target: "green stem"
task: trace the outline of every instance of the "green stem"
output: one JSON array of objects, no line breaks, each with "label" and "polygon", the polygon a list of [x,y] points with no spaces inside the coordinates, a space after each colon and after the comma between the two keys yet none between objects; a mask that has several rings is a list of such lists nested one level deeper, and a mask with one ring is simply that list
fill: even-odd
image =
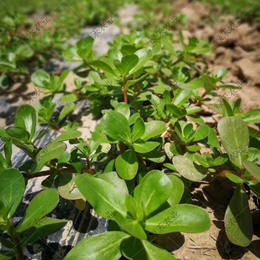
[{"label": "green stem", "polygon": [[15,247],[15,255],[17,260],[24,260],[24,250],[19,233],[16,232],[15,227],[11,224],[11,225],[8,229],[7,231],[8,235],[9,235],[16,246]]},{"label": "green stem", "polygon": [[183,60],[182,59],[181,57],[180,59],[179,59],[172,64],[172,66],[174,66]]}]

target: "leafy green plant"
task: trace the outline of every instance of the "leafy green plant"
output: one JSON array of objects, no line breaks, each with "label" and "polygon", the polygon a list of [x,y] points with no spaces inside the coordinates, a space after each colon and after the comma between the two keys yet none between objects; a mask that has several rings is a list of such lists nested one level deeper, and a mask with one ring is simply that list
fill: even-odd
[{"label": "leafy green plant", "polygon": [[[4,194],[0,201],[0,230],[10,236],[0,242],[10,251],[0,252],[8,259],[23,259],[23,250],[27,245],[36,241],[36,235],[41,238],[57,231],[66,222],[44,217],[53,210],[58,202],[59,195],[64,199],[73,201],[82,210],[88,202],[99,216],[110,220],[108,232],[84,239],[64,259],[118,259],[122,256],[131,259],[175,259],[173,255],[152,243],[154,236],[176,232],[203,232],[209,229],[210,223],[208,215],[203,209],[192,205],[191,190],[193,182],[209,182],[218,175],[229,179],[231,187],[236,186],[233,196],[226,211],[225,226],[227,236],[232,243],[246,248],[252,240],[253,226],[246,189],[250,189],[256,196],[260,196],[260,150],[260,134],[252,124],[260,124],[260,109],[244,112],[240,112],[241,98],[234,103],[229,100],[221,99],[221,108],[216,108],[211,99],[217,95],[214,91],[220,88],[240,90],[239,84],[225,83],[226,69],[221,69],[216,73],[210,73],[203,57],[210,49],[210,45],[193,37],[185,44],[182,33],[174,34],[168,32],[153,46],[149,41],[157,26],[161,29],[161,22],[166,23],[167,17],[162,17],[149,28],[146,22],[132,24],[130,35],[116,36],[107,54],[98,58],[93,50],[93,37],[79,40],[75,46],[69,46],[62,55],[66,60],[81,62],[73,71],[77,76],[74,90],[68,90],[65,82],[70,70],[63,71],[60,76],[40,70],[32,74],[32,82],[46,94],[35,106],[23,105],[17,111],[14,125],[0,129],[0,136],[4,144],[4,153],[0,154],[0,187]],[[48,48],[60,49],[62,43],[74,28],[85,23],[75,18],[69,19],[71,13],[62,6],[57,10],[62,13],[54,23],[54,28],[62,34],[43,32],[25,46],[20,55],[3,54],[5,61],[2,66],[0,83],[6,87],[7,73],[17,73],[18,65],[26,61],[41,41],[42,37],[51,44]],[[94,116],[103,116],[100,122],[87,140],[79,129],[79,122],[69,122],[80,98],[89,100]],[[46,176],[41,185],[43,191],[34,198],[18,226],[11,221],[21,201],[28,179]],[[97,3],[75,2],[79,14],[90,19],[93,24],[107,15],[105,8],[95,11]],[[8,54],[17,43],[16,34],[19,24],[11,19],[4,19],[5,35],[1,40],[5,43],[0,49],[8,47]],[[17,170],[13,169],[12,151],[13,144],[30,157]],[[57,137],[39,148],[37,144],[49,131],[57,131]],[[206,115],[217,113],[222,115],[221,121],[208,123]],[[58,111],[53,98],[61,94],[62,111]],[[171,12],[163,5],[158,5],[158,11]],[[48,125],[48,129],[39,131],[39,125]],[[67,22],[72,25],[68,31],[65,27]],[[90,7],[87,13],[81,5]],[[143,1],[142,6],[152,5]],[[141,25],[147,26],[140,32]],[[147,16],[152,19],[154,12]],[[201,63],[205,65],[202,70]],[[37,208],[36,203],[42,207]]]},{"label": "leafy green plant", "polygon": [[23,197],[25,189],[25,182],[21,173],[15,169],[10,168],[1,171],[0,175],[1,181],[0,186],[1,190],[0,211],[0,232],[8,234],[8,238],[2,238],[1,243],[9,250],[0,250],[0,257],[4,259],[13,259],[14,255],[18,259],[24,259],[24,248],[28,245],[38,240],[56,232],[66,224],[67,220],[60,220],[47,217],[45,216],[49,213],[56,207],[59,201],[59,197],[57,191],[54,189],[50,189],[42,192],[35,196],[28,207],[22,220],[17,226],[12,223],[12,219]]},{"label": "leafy green plant", "polygon": [[210,226],[210,221],[206,212],[198,207],[186,204],[178,204],[183,194],[184,186],[182,182],[175,176],[167,176],[163,173],[159,171],[150,171],[140,182],[135,189],[132,195],[129,195],[127,187],[124,181],[118,177],[115,172],[100,174],[95,176],[85,175],[79,175],[76,179],[76,183],[79,189],[85,197],[91,203],[98,215],[112,220],[109,228],[109,232],[91,237],[82,241],[66,256],[65,260],[74,259],[93,259],[93,257],[100,259],[119,259],[122,254],[128,259],[150,259],[160,257],[164,259],[177,259],[168,252],[150,242],[151,234],[165,234],[173,232],[188,232],[197,233],[207,231]]},{"label": "leafy green plant", "polygon": [[[118,142],[120,154],[115,160],[115,164],[118,174],[123,178],[129,180],[133,179],[137,175],[139,161],[142,162],[142,157],[149,159],[149,157],[153,157],[153,152],[157,147],[161,145],[163,141],[162,138],[158,138],[158,136],[166,131],[165,123],[160,121],[153,121],[145,123],[141,117],[136,113],[130,116],[130,110],[128,105],[124,103],[120,103],[116,106],[115,111],[108,111],[105,115],[101,123],[98,127],[99,132],[93,132],[93,140],[98,143],[113,143]],[[129,127],[133,125],[132,129]]]}]

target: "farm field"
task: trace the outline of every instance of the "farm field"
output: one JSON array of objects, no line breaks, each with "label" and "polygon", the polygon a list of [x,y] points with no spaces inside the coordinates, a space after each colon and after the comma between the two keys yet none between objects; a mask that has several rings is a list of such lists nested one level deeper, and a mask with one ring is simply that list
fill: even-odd
[{"label": "farm field", "polygon": [[260,2],[248,0],[243,2],[205,0],[125,1],[56,0],[49,2],[39,1],[1,0],[0,35],[0,260],[89,260],[133,260],[172,259],[185,260],[260,259],[260,63]]}]

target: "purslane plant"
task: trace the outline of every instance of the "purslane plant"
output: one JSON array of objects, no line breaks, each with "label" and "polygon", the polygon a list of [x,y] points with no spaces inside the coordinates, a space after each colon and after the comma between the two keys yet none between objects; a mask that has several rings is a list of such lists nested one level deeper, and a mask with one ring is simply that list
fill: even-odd
[{"label": "purslane plant", "polygon": [[0,184],[1,193],[0,208],[0,233],[6,233],[9,238],[2,238],[1,243],[8,250],[0,250],[0,259],[13,259],[15,255],[17,260],[24,260],[24,248],[28,245],[38,240],[54,233],[61,229],[67,222],[66,220],[62,220],[46,217],[46,215],[52,211],[57,205],[59,201],[59,197],[57,191],[54,189],[50,189],[43,191],[36,196],[34,198],[29,205],[21,222],[17,225],[12,222],[12,219],[23,197],[25,190],[25,182],[21,173],[15,169],[10,168],[1,171],[0,176],[1,181]]},{"label": "purslane plant", "polygon": [[[258,197],[260,195],[259,174],[260,153],[259,149],[260,137],[259,131],[246,125],[260,123],[260,113],[259,109],[244,113],[240,112],[241,99],[234,103],[222,100],[221,114],[223,118],[215,129],[216,124],[206,124],[203,115],[205,105],[217,111],[208,101],[216,88],[240,88],[235,84],[226,84],[222,82],[227,71],[222,69],[216,74],[209,74],[206,69],[202,71],[197,65],[200,60],[200,54],[209,50],[207,45],[192,38],[186,46],[181,36],[182,50],[176,51],[172,45],[170,35],[163,38],[160,45],[148,46],[146,40],[141,34],[117,37],[108,54],[97,60],[92,50],[92,42],[88,47],[83,39],[75,47],[68,50],[67,55],[73,54],[82,61],[82,65],[74,72],[84,77],[88,76],[87,83],[80,79],[75,80],[76,89],[72,92],[67,92],[64,81],[69,71],[64,71],[60,76],[50,75],[41,70],[33,74],[32,79],[35,85],[43,89],[48,96],[39,102],[35,109],[27,105],[18,108],[14,126],[0,129],[0,135],[4,144],[4,155],[0,155],[0,172],[4,173],[12,168],[12,145],[16,146],[31,157],[18,168],[26,180],[40,176],[48,176],[42,183],[42,188],[57,194],[52,188],[56,188],[61,197],[69,200],[89,202],[100,216],[112,220],[109,232],[84,240],[66,258],[84,257],[91,251],[93,257],[100,259],[118,259],[122,254],[129,259],[136,257],[130,253],[141,250],[140,259],[160,258],[161,254],[166,258],[175,259],[169,253],[148,242],[152,233],[157,234],[179,231],[188,232],[201,230],[194,229],[194,222],[203,219],[208,223],[207,213],[192,205],[178,204],[183,196],[183,185],[176,175],[180,176],[187,188],[193,182],[206,181],[218,175],[224,176],[236,183],[237,187],[226,213],[225,222],[227,236],[232,243],[246,247],[252,239],[252,221],[245,190],[248,186]],[[73,124],[66,120],[74,110],[79,98],[89,98],[97,115],[102,111],[103,117],[89,140],[84,140],[77,121]],[[42,138],[48,131],[37,132],[39,124],[48,124],[52,130],[57,130],[60,135],[43,147],[36,147],[36,141]],[[57,123],[53,121],[56,105],[52,102],[54,95],[63,93],[61,100],[67,104],[60,114]],[[167,224],[164,221],[171,212],[171,207],[183,213],[181,209],[189,211]],[[174,226],[178,221],[187,222],[189,230]],[[67,147],[65,141],[74,146],[71,151],[66,151]],[[149,200],[148,196],[155,194],[156,198]],[[109,243],[114,244],[119,251],[112,248]],[[158,225],[163,231],[155,230]],[[204,148],[208,148],[210,152],[205,153]],[[116,210],[113,206],[120,206]],[[166,175],[167,172],[175,175]]]},{"label": "purslane plant", "polygon": [[159,121],[152,121],[145,123],[138,113],[130,114],[130,110],[128,105],[124,103],[120,103],[116,106],[115,111],[108,111],[104,116],[100,125],[97,127],[99,131],[93,132],[93,140],[97,143],[118,143],[120,154],[115,161],[115,166],[119,175],[126,180],[130,180],[134,178],[138,171],[138,165],[143,162],[143,157],[149,160],[154,149],[161,145],[163,141],[160,137],[166,130],[165,122]]},{"label": "purslane plant", "polygon": [[165,234],[175,232],[180,232],[197,233],[207,231],[210,226],[210,220],[208,214],[202,209],[196,206],[185,204],[179,204],[183,194],[184,186],[181,180],[177,177],[172,175],[168,176],[161,172],[155,170],[147,173],[136,187],[132,195],[130,195],[125,182],[117,176],[117,172],[113,172],[92,176],[85,174],[77,176],[76,181],[77,186],[82,193],[94,208],[98,215],[111,220],[109,231],[105,233],[88,238],[82,241],[66,256],[65,260],[74,259],[78,260],[89,259],[119,259],[122,254],[128,259],[176,259],[173,255],[155,245],[151,241],[151,234]]}]

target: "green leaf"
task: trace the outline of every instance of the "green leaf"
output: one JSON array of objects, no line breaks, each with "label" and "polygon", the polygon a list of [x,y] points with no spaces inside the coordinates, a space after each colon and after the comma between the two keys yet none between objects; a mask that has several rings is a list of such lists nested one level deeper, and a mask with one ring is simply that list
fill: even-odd
[{"label": "green leaf", "polygon": [[54,143],[50,143],[39,152],[36,157],[36,162],[32,170],[32,172],[38,172],[41,170],[45,163],[53,159],[59,158],[62,155],[66,148],[66,146],[64,143],[60,143],[56,142]]},{"label": "green leaf", "polygon": [[140,223],[136,220],[128,218],[123,217],[120,213],[116,212],[113,213],[114,219],[122,229],[126,231],[126,232],[139,239],[147,239],[147,235],[146,234]]},{"label": "green leaf", "polygon": [[72,93],[73,94],[67,94],[62,96],[61,101],[62,102],[72,102],[72,103],[76,101],[77,99],[76,95]]},{"label": "green leaf", "polygon": [[165,234],[173,232],[199,233],[209,230],[210,226],[210,219],[206,211],[196,206],[192,205],[184,204],[175,205],[171,207],[148,219],[145,224],[145,229],[150,232],[157,234]]},{"label": "green leaf", "polygon": [[153,150],[161,144],[158,142],[147,142],[145,143],[134,143],[133,146],[136,152],[141,153],[147,153]]},{"label": "green leaf", "polygon": [[26,142],[28,142],[29,138],[29,133],[27,131],[20,127],[10,127],[6,129],[7,134],[12,137],[19,140]]},{"label": "green leaf", "polygon": [[169,113],[173,115],[178,118],[181,118],[186,115],[186,112],[181,110],[176,106],[173,104],[170,104],[166,105],[166,107]]},{"label": "green leaf", "polygon": [[70,129],[68,131],[64,132],[63,132],[52,142],[57,142],[55,143],[68,140],[75,139],[81,136],[83,134],[79,131]]},{"label": "green leaf", "polygon": [[25,184],[24,179],[22,175],[18,170],[14,169],[7,169],[0,172],[0,180],[1,200],[3,204],[4,210],[7,214],[8,218],[11,218],[14,214],[23,197],[25,189]]},{"label": "green leaf", "polygon": [[68,70],[64,70],[60,76],[58,80],[58,84],[56,85],[58,85],[58,89],[62,90],[63,88],[63,82],[70,72],[70,69],[66,69]]},{"label": "green leaf", "polygon": [[246,158],[246,156],[249,144],[249,132],[248,128],[246,124],[241,118],[235,117],[226,117],[221,120],[218,125],[218,129],[223,145],[225,149],[228,154],[231,161],[233,163],[239,168],[243,168],[242,163]]},{"label": "green leaf", "polygon": [[244,115],[243,113],[242,119],[243,119],[245,123],[250,124],[260,123],[260,109],[256,109],[245,113]]},{"label": "green leaf", "polygon": [[120,50],[121,52],[124,56],[129,55],[130,55],[136,52],[136,50],[137,50],[135,46],[131,45],[123,45],[121,49]]},{"label": "green leaf", "polygon": [[125,233],[116,231],[112,231],[92,236],[83,240],[73,249],[68,253],[64,260],[92,260],[96,259],[109,260],[118,260],[121,256],[120,245],[123,240],[129,237],[129,235]]},{"label": "green leaf", "polygon": [[102,120],[102,124],[105,132],[108,136],[118,141],[120,141],[124,143],[131,143],[131,137],[130,128],[128,124],[128,121],[125,116],[118,112],[113,111],[109,111],[103,118]]},{"label": "green leaf", "polygon": [[221,101],[223,105],[223,117],[230,117],[234,115],[233,112],[233,111],[229,103],[224,99],[221,100]]},{"label": "green leaf", "polygon": [[204,82],[204,86],[207,91],[208,92],[209,92],[216,88],[216,80],[210,76],[207,75],[203,73],[201,73],[202,78]]},{"label": "green leaf", "polygon": [[92,138],[95,143],[100,144],[104,144],[112,142],[109,140],[108,139],[106,135],[102,133],[96,132],[92,132]]},{"label": "green leaf", "polygon": [[203,109],[201,107],[197,107],[195,106],[193,107],[189,107],[185,109],[188,116],[189,115],[195,114],[202,111]]},{"label": "green leaf", "polygon": [[252,175],[260,182],[260,169],[255,163],[248,161],[243,161],[242,163],[246,170]]},{"label": "green leaf", "polygon": [[134,237],[130,237],[122,241],[121,246],[121,251],[124,256],[128,259],[135,260],[147,260],[147,254],[145,250],[141,241],[141,240],[138,239]]},{"label": "green leaf", "polygon": [[6,142],[4,146],[5,158],[7,165],[7,166],[11,168],[12,167],[12,163],[11,159],[12,155],[12,143],[13,142],[9,141],[7,142]]},{"label": "green leaf", "polygon": [[120,113],[124,115],[128,120],[130,116],[130,109],[128,104],[124,103],[120,103],[116,106],[115,111]]},{"label": "green leaf", "polygon": [[131,149],[126,151],[125,152],[117,157],[115,163],[116,169],[120,177],[124,178],[122,179],[130,180],[134,178],[137,173],[138,169],[138,160],[137,158],[134,150]]},{"label": "green leaf", "polygon": [[220,146],[219,141],[216,134],[215,129],[211,128],[209,128],[208,142],[207,142],[210,146],[214,148],[215,147],[219,149],[220,149]]},{"label": "green leaf", "polygon": [[116,76],[116,75],[113,70],[109,65],[102,61],[98,60],[94,61],[91,64],[91,65],[100,69],[114,76]]},{"label": "green leaf", "polygon": [[135,124],[133,128],[132,135],[132,141],[134,142],[143,136],[143,135],[145,131],[145,125],[143,119],[140,117],[138,117],[135,122]]},{"label": "green leaf", "polygon": [[115,160],[114,159],[112,160],[107,164],[105,169],[104,172],[105,173],[109,173],[113,171],[114,171],[115,167]]},{"label": "green leaf", "polygon": [[81,40],[79,40],[76,45],[77,47],[77,53],[82,59],[86,59],[91,51],[94,43],[94,39],[87,41],[84,39]]},{"label": "green leaf", "polygon": [[17,110],[15,122],[15,126],[21,127],[23,127],[18,124],[20,118],[23,119],[23,124],[24,122],[25,129],[30,135],[29,141],[34,140],[36,133],[36,126],[38,122],[37,121],[37,115],[35,110],[32,106],[26,105],[22,105],[24,106],[19,107],[19,109]]},{"label": "green leaf", "polygon": [[234,195],[231,200],[226,212],[225,217],[225,227],[227,236],[230,241],[234,244],[239,246],[246,247],[250,244],[253,234],[253,229],[252,218],[250,210],[248,203],[248,198],[243,186],[238,184]]},{"label": "green leaf", "polygon": [[120,178],[116,172],[108,172],[110,173],[106,173],[98,175],[97,177],[108,182],[114,186],[122,195],[123,196],[129,195],[128,194],[128,189],[126,184],[124,180]]},{"label": "green leaf", "polygon": [[204,179],[207,175],[201,172],[203,170],[197,170],[201,168],[199,166],[194,164],[189,158],[182,156],[175,156],[172,160],[175,167],[182,176],[189,180],[196,182],[198,182]]},{"label": "green leaf", "polygon": [[142,205],[143,208],[146,215],[147,216],[157,209],[170,197],[172,190],[172,183],[170,179],[163,173],[159,171],[154,170],[147,173],[140,183],[136,188],[134,192],[134,197],[137,202],[137,204]]},{"label": "green leaf", "polygon": [[188,138],[193,142],[195,142],[206,138],[207,136],[208,138],[209,133],[209,129],[211,128],[207,127],[209,126],[205,124],[200,126],[199,125],[198,130],[197,128],[194,134],[193,134],[191,138]]},{"label": "green leaf", "polygon": [[234,89],[241,90],[241,86],[239,84],[233,83],[227,83],[229,84],[224,84],[216,87],[219,87],[217,88],[230,89]]},{"label": "green leaf", "polygon": [[144,141],[146,141],[152,138],[160,135],[166,131],[166,126],[164,122],[160,121],[158,121],[154,120],[147,123],[145,123],[145,132],[141,138]]},{"label": "green leaf", "polygon": [[144,49],[140,49],[134,53],[136,54],[134,55],[137,55],[139,59],[138,63],[129,73],[129,75],[131,75],[136,72],[140,69],[144,67],[147,62],[150,61],[153,56],[153,52],[150,50],[145,49],[143,48]]},{"label": "green leaf", "polygon": [[39,240],[39,239],[44,238],[50,235],[55,233],[65,226],[67,222],[67,220],[53,219],[55,218],[44,217],[46,218],[41,219],[25,233],[25,239],[23,240],[23,244],[26,245],[31,244]]},{"label": "green leaf", "polygon": [[196,152],[201,150],[201,147],[197,145],[194,145],[190,146],[186,146],[187,150],[192,152]]},{"label": "green leaf", "polygon": [[34,85],[38,87],[43,88],[43,82],[46,81],[48,83],[50,83],[49,77],[48,73],[47,73],[43,70],[39,70],[35,72],[34,72],[31,77],[31,79]]},{"label": "green leaf", "polygon": [[73,112],[76,107],[76,104],[72,103],[68,103],[62,110],[59,116],[58,120],[59,122],[63,119],[68,115]]},{"label": "green leaf", "polygon": [[123,56],[121,52],[117,49],[109,49],[108,53],[108,57],[110,61],[110,62],[116,60],[117,60],[121,61]]},{"label": "green leaf", "polygon": [[185,103],[188,101],[192,94],[192,91],[184,90],[180,90],[182,91],[177,91],[177,93],[175,95],[173,103],[175,106],[180,107]]},{"label": "green leaf", "polygon": [[122,75],[124,76],[128,75],[129,71],[134,68],[137,64],[139,60],[138,56],[134,54],[130,55],[128,55],[123,57],[121,61],[121,62],[118,60],[114,60],[114,64],[115,66]]},{"label": "green leaf", "polygon": [[96,178],[92,176],[87,174],[78,175],[76,179],[76,185],[80,191],[93,207],[98,215],[105,218],[110,218],[110,212],[118,211],[122,215],[126,215],[125,197],[122,194],[115,186],[106,181],[99,178]]},{"label": "green leaf", "polygon": [[76,174],[73,174],[69,172],[62,171],[62,172],[58,177],[58,191],[61,197],[62,197],[68,200],[75,200],[85,198],[75,186]]},{"label": "green leaf", "polygon": [[226,173],[226,177],[232,181],[233,182],[239,184],[243,184],[243,179],[242,179],[239,177],[235,175],[230,173]]},{"label": "green leaf", "polygon": [[132,216],[133,218],[138,220],[141,221],[142,221],[144,217],[144,213],[142,207],[136,203],[135,199],[130,195],[129,194],[126,198],[126,207],[128,211]]},{"label": "green leaf", "polygon": [[146,240],[140,240],[133,237],[131,237],[122,241],[121,245],[121,249],[122,253],[127,259],[138,260],[155,260],[159,259],[168,260],[175,260],[177,259],[165,250],[157,246]]},{"label": "green leaf", "polygon": [[16,230],[19,234],[20,233],[29,228],[35,225],[41,219],[53,210],[57,205],[59,201],[59,197],[58,193],[56,189],[49,189],[43,191],[36,196],[34,198],[29,205],[29,206],[26,211],[25,215],[22,221],[19,225]]},{"label": "green leaf", "polygon": [[10,251],[0,250],[0,259],[3,260],[13,260],[15,256],[15,252],[14,251]]},{"label": "green leaf", "polygon": [[173,175],[168,175],[168,178],[171,180],[173,189],[172,190],[171,195],[167,201],[170,205],[171,206],[176,205],[180,202],[184,192],[184,185],[182,181],[177,177]]},{"label": "green leaf", "polygon": [[131,116],[128,121],[129,126],[133,125],[140,116],[140,114],[139,113],[135,113],[132,115]]},{"label": "green leaf", "polygon": [[233,114],[235,115],[239,113],[241,105],[241,101],[242,101],[240,97],[239,99],[237,99],[234,105],[233,110]]},{"label": "green leaf", "polygon": [[155,260],[159,259],[168,260],[176,260],[176,258],[168,252],[165,250],[155,245],[154,245],[148,241],[144,240],[142,240],[142,242],[147,254],[147,259],[150,260]]}]

